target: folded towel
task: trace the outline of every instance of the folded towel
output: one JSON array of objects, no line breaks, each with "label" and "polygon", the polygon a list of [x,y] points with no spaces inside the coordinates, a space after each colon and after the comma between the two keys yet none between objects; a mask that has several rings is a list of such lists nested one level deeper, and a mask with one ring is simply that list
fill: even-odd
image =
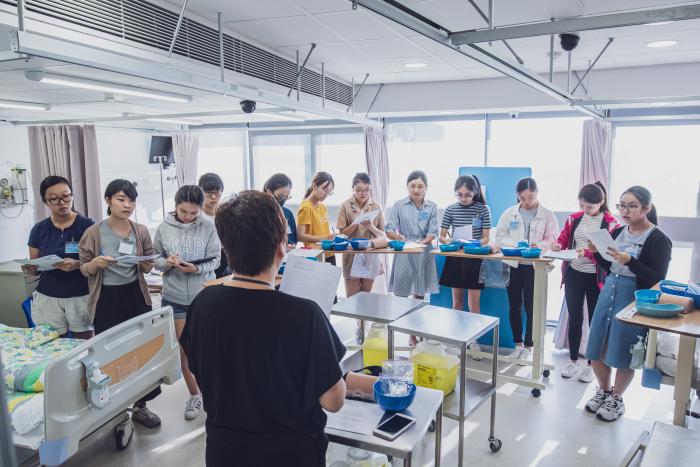
[{"label": "folded towel", "polygon": [[693,309],[693,300],[688,297],[678,296],[670,294],[662,293],[659,299],[659,304],[676,304],[684,307],[683,313],[687,313]]}]

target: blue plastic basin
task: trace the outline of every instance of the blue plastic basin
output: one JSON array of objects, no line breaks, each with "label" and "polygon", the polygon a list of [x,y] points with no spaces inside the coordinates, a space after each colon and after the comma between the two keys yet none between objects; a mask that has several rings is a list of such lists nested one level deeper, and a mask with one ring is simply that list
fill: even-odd
[{"label": "blue plastic basin", "polygon": [[374,384],[374,396],[375,400],[382,409],[387,411],[398,412],[405,410],[411,405],[415,397],[416,391],[416,385],[412,383],[408,394],[404,396],[390,396],[382,392],[381,381],[377,380]]}]

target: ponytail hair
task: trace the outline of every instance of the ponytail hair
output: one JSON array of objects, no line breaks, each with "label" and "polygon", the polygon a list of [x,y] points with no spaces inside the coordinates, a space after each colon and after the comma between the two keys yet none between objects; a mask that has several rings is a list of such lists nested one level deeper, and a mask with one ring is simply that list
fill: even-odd
[{"label": "ponytail hair", "polygon": [[607,203],[607,196],[606,191],[603,185],[599,180],[594,183],[585,185],[579,190],[578,197],[579,201],[581,201],[592,204],[602,203],[599,212],[608,212],[609,210]]},{"label": "ponytail hair", "polygon": [[196,205],[201,208],[204,203],[204,191],[200,186],[196,185],[182,185],[177,191],[175,195],[175,204],[176,206],[182,203],[188,202]]},{"label": "ponytail hair", "polygon": [[649,190],[644,187],[640,186],[633,186],[624,191],[622,195],[626,194],[630,194],[636,198],[640,203],[643,208],[650,207],[649,211],[647,214],[647,218],[652,224],[656,225],[658,224],[658,220],[656,208],[652,202],[652,196]]},{"label": "ponytail hair", "polygon": [[313,191],[314,187],[318,187],[323,185],[329,183],[334,185],[334,181],[332,177],[329,173],[321,171],[315,174],[315,175],[312,181],[312,185],[306,190],[304,197],[305,199],[309,197]]},{"label": "ponytail hair", "polygon": [[474,175],[463,175],[458,177],[455,183],[454,190],[455,191],[462,187],[466,188],[474,193],[473,202],[478,202],[486,204],[485,194],[484,194],[479,179]]}]

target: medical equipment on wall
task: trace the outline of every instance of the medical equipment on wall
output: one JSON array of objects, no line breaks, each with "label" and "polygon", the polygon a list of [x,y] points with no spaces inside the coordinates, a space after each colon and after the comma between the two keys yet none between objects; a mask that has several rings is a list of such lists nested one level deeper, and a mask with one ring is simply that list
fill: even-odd
[{"label": "medical equipment on wall", "polygon": [[26,174],[27,176],[27,170],[23,165],[8,163],[9,167],[9,174],[0,178],[0,208],[28,204],[27,187]]}]

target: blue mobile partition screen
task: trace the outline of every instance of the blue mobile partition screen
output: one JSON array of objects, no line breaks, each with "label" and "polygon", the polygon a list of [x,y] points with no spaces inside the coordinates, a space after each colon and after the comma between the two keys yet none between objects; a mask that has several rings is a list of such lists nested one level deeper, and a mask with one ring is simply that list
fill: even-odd
[{"label": "blue mobile partition screen", "polygon": [[[476,175],[483,186],[486,196],[486,200],[491,212],[492,222],[491,239],[495,237],[496,226],[501,215],[508,208],[516,204],[517,200],[515,189],[516,182],[523,177],[531,177],[531,168],[521,167],[461,167],[458,175]],[[500,347],[514,347],[513,337],[509,324],[509,305],[506,288],[502,287],[486,287],[481,293],[481,313],[500,318]],[[440,286],[440,294],[431,294],[430,301],[433,305],[451,308],[452,304],[451,289]],[[437,255],[436,259],[438,271],[438,275],[441,275],[445,258]],[[489,333],[478,341],[484,344],[491,344],[491,334]],[[489,268],[500,266],[501,262],[494,262]],[[467,301],[465,296],[465,310],[468,309]]]}]

